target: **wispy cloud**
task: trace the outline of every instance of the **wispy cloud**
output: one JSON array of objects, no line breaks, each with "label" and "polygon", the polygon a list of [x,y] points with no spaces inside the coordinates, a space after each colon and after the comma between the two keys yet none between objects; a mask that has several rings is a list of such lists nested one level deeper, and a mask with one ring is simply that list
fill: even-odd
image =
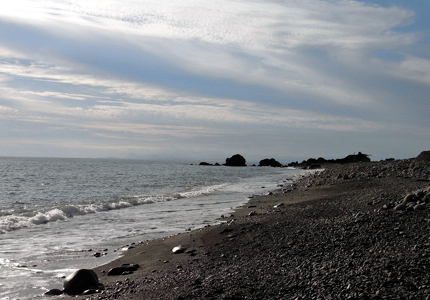
[{"label": "wispy cloud", "polygon": [[[425,104],[429,90],[430,64],[428,57],[418,55],[419,35],[410,30],[401,30],[414,22],[417,11],[367,4],[357,1],[274,1],[202,1],[188,0],[177,2],[162,0],[122,1],[114,0],[38,1],[19,0],[0,4],[0,35],[2,39],[0,50],[0,120],[12,120],[88,130],[93,137],[118,141],[121,133],[128,134],[129,141],[142,141],[141,134],[146,142],[167,141],[166,136],[185,139],[213,137],[229,139],[233,135],[244,134],[251,129],[263,138],[269,129],[283,137],[283,131],[295,130],[298,135],[311,131],[363,133],[406,132],[415,127],[416,135],[429,125],[428,121],[418,116],[426,111]],[[410,106],[411,97],[417,107]],[[401,120],[394,116],[404,114]]]}]

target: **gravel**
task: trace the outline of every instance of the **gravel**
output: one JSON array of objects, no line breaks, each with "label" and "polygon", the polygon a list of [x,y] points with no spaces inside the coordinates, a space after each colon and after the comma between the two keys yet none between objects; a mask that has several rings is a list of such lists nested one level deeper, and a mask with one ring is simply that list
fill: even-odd
[{"label": "gravel", "polygon": [[[84,299],[293,299],[430,299],[430,222],[428,197],[429,193],[430,163],[425,161],[403,160],[399,161],[362,163],[331,167],[299,180],[286,192],[281,205],[264,207],[264,211],[236,218],[218,226],[213,226],[198,237],[205,242],[191,252],[179,254],[182,258],[171,270],[163,272],[152,271],[151,276],[142,275],[133,279],[118,277],[118,281],[108,284],[103,292]],[[422,209],[393,209],[410,194],[415,205],[422,204]],[[288,202],[304,193],[315,194],[312,200],[293,204]],[[279,191],[277,195],[266,197],[279,197],[283,192]]]}]

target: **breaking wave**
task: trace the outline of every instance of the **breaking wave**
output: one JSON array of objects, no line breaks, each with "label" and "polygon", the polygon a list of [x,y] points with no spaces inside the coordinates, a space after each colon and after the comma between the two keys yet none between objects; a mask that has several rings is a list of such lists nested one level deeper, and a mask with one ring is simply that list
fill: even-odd
[{"label": "breaking wave", "polygon": [[136,196],[125,197],[113,202],[104,202],[88,204],[70,204],[62,206],[53,207],[52,209],[47,209],[40,211],[29,212],[18,214],[11,214],[0,217],[0,234],[12,231],[58,221],[63,221],[76,216],[91,214],[113,210],[117,210],[129,208],[134,206],[176,200],[184,198],[192,198],[211,194],[226,185],[223,184],[219,185],[214,185],[195,190],[166,195]]}]

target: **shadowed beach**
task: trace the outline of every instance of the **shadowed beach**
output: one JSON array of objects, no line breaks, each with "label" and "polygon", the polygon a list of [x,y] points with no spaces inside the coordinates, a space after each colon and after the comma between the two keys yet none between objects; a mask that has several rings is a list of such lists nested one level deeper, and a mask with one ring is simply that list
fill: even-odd
[{"label": "shadowed beach", "polygon": [[[407,160],[361,163],[327,167],[324,171],[302,178],[293,184],[269,195],[250,199],[248,204],[237,209],[233,216],[226,218],[223,224],[207,227],[165,238],[144,242],[136,242],[122,257],[95,269],[100,280],[106,289],[97,294],[81,296],[73,299],[420,299],[427,299],[430,292],[430,239],[429,197],[430,162],[425,160]],[[106,276],[109,270],[123,264],[138,264],[139,268],[130,275]],[[171,250],[180,244],[183,250],[175,254]]]}]

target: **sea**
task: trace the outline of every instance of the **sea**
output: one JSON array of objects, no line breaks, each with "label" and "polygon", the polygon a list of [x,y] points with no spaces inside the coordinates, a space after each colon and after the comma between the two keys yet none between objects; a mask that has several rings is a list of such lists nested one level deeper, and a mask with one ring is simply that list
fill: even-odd
[{"label": "sea", "polygon": [[232,213],[234,208],[245,204],[252,196],[264,194],[289,184],[305,172],[291,168],[200,166],[198,162],[134,160],[116,159],[40,158],[0,157],[0,299],[46,299],[43,295],[47,290],[55,288],[62,289],[63,278],[79,268],[94,268],[113,260],[121,255],[123,247],[129,244],[175,234],[220,222],[220,216]]}]

